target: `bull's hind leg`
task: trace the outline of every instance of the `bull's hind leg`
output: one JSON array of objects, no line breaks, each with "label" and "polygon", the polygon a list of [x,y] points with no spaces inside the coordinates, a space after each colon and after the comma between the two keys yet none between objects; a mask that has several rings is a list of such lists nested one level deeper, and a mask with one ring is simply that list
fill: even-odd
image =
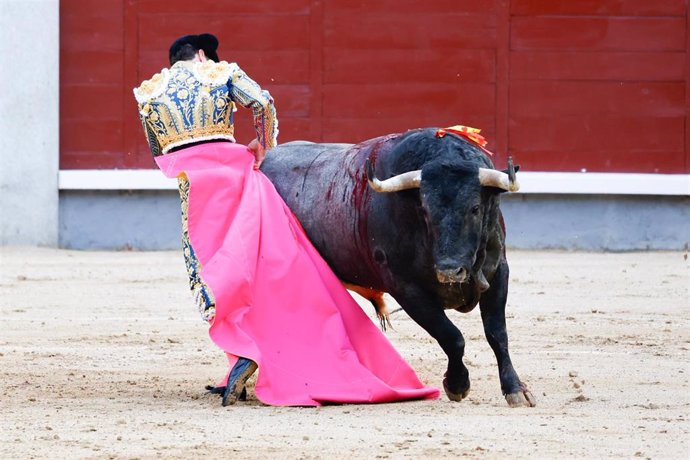
[{"label": "bull's hind leg", "polygon": [[468,395],[470,388],[469,372],[462,360],[464,354],[465,342],[461,332],[448,318],[438,302],[416,289],[407,288],[403,294],[394,295],[395,298],[412,319],[429,333],[439,344],[448,357],[448,367],[443,380],[444,389],[449,399],[455,401],[460,401]]},{"label": "bull's hind leg", "polygon": [[480,300],[480,307],[484,330],[487,340],[495,355],[498,363],[500,383],[502,391],[510,407],[529,406],[535,406],[536,402],[533,396],[524,383],[522,383],[513,367],[508,350],[508,338],[505,317],[505,308],[507,297],[509,271],[507,263],[504,259],[500,264],[492,280],[490,288],[483,294]]}]

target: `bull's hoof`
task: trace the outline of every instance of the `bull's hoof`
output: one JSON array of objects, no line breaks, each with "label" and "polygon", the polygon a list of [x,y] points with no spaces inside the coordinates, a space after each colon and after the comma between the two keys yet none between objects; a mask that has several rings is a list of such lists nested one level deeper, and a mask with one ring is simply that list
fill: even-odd
[{"label": "bull's hoof", "polygon": [[458,392],[454,392],[449,389],[447,378],[443,378],[443,387],[446,394],[451,401],[460,401],[468,396],[470,389],[469,381],[467,387],[467,388]]},{"label": "bull's hoof", "polygon": [[529,390],[522,384],[519,391],[505,395],[506,400],[509,406],[513,408],[520,407],[536,407],[536,400]]}]

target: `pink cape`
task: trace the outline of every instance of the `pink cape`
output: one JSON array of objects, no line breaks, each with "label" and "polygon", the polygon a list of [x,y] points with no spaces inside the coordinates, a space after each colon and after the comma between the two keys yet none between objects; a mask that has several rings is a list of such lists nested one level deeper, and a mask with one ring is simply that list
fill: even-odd
[{"label": "pink cape", "polygon": [[253,168],[254,157],[246,146],[222,142],[198,145],[156,158],[157,164],[167,177],[173,178],[185,173],[190,183],[188,214],[189,239],[202,267],[201,276],[216,298],[216,315],[210,328],[211,339],[229,355],[248,357],[259,365],[255,394],[263,403],[274,405],[317,406],[326,403],[368,403],[439,397],[438,389],[423,386],[414,372],[357,304],[311,244],[299,223],[265,175]]}]

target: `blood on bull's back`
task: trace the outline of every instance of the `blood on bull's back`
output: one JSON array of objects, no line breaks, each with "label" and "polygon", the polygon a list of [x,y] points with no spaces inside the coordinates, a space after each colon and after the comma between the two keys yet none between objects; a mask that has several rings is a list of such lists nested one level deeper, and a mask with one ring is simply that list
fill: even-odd
[{"label": "blood on bull's back", "polygon": [[318,144],[307,142],[289,142],[269,151],[261,169],[270,179],[291,210],[295,213],[312,242],[340,279],[356,284],[378,278],[368,260],[368,249],[366,233],[366,202],[370,197],[364,165],[365,160],[351,144]]}]

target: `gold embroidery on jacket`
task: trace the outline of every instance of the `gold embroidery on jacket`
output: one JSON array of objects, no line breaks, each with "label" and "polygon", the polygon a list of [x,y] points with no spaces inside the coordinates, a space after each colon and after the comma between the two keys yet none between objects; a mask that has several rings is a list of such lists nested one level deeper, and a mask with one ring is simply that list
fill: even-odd
[{"label": "gold embroidery on jacket", "polygon": [[257,139],[266,148],[277,146],[278,124],[272,96],[250,78],[234,63],[207,61],[203,62],[179,61],[169,69],[165,69],[133,90],[139,106],[140,117],[152,152],[155,156],[167,153],[172,148],[203,140],[226,139],[234,142],[233,117],[235,102],[252,110]]},{"label": "gold embroidery on jacket", "polygon": [[133,91],[139,104],[140,117],[147,135],[147,140],[154,156],[167,153],[171,148],[203,140],[220,139],[234,140],[234,130],[232,124],[232,116],[235,106],[230,97],[227,82],[236,67],[225,62],[217,63],[210,61],[203,63],[196,63],[189,61],[179,61],[169,71],[165,69],[151,79],[144,82]]},{"label": "gold embroidery on jacket", "polygon": [[188,222],[188,213],[190,184],[186,175],[182,174],[178,177],[179,190],[181,202],[183,251],[189,279],[190,287],[196,305],[203,320],[208,322],[212,321],[215,316],[216,311],[215,304],[215,299],[210,289],[202,279],[200,273],[202,266],[196,255],[189,239]]},{"label": "gold embroidery on jacket", "polygon": [[143,82],[138,88],[134,89],[135,97],[140,104],[144,104],[148,100],[158,96],[163,92],[167,84],[169,76],[169,69],[164,69],[159,73],[155,74],[152,78]]},{"label": "gold embroidery on jacket", "polygon": [[278,122],[273,99],[268,91],[261,89],[259,85],[250,78],[238,67],[232,76],[232,80],[229,84],[230,98],[242,106],[251,109],[253,113],[254,126],[257,134],[257,138],[262,145],[267,149],[274,148],[277,144],[278,128]]}]

